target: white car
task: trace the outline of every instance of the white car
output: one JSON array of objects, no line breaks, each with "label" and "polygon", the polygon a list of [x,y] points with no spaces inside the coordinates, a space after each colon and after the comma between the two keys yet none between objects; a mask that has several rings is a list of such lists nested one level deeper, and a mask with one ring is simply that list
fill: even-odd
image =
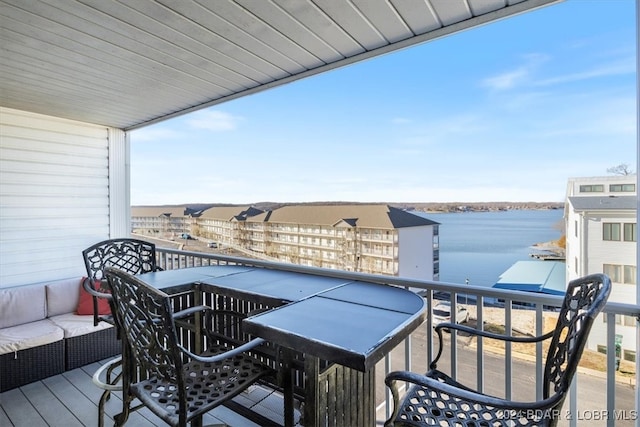
[{"label": "white car", "polygon": [[[447,301],[439,301],[433,308],[433,327],[441,323],[451,323],[451,303]],[[455,321],[455,323],[466,323],[469,319],[469,313],[467,309],[461,305],[456,305],[457,311]]]}]

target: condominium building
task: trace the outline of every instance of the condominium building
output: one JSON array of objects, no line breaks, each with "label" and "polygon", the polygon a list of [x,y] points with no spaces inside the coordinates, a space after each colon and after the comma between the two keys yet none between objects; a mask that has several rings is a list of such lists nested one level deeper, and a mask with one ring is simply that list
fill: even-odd
[{"label": "condominium building", "polygon": [[328,268],[377,274],[398,275],[409,278],[439,280],[439,224],[421,215],[382,204],[360,205],[326,205],[307,204],[287,206],[267,211],[248,206],[214,207],[195,213],[186,211],[182,208],[169,209],[162,207],[132,207],[134,231],[162,238],[173,238],[182,233],[188,233],[208,241],[217,243],[217,247],[231,248],[264,259]]},{"label": "condominium building", "polygon": [[[613,287],[609,301],[633,303],[636,299],[637,276],[636,253],[637,227],[637,202],[636,175],[572,178],[568,182],[565,210],[566,232],[566,264],[568,280],[594,273],[605,273],[612,279]],[[621,341],[623,359],[635,361],[635,329],[636,319],[630,316],[616,316],[616,333]],[[605,317],[601,315],[595,326],[587,347],[606,353]]]},{"label": "condominium building", "polygon": [[180,237],[184,233],[191,233],[195,217],[199,215],[199,212],[195,212],[184,207],[150,206],[133,206],[131,209],[131,223],[132,231],[136,233],[162,239],[172,240]]},{"label": "condominium building", "polygon": [[198,217],[192,229],[194,234],[226,247],[241,246],[246,249],[253,250],[253,245],[249,242],[245,241],[240,237],[246,235],[245,229],[246,227],[245,223],[248,218],[261,214],[265,211],[249,206],[230,206],[226,207],[212,207],[203,211]]},{"label": "condominium building", "polygon": [[404,277],[437,280],[439,276],[439,246],[438,223],[416,214],[386,205],[296,205],[284,207],[246,218],[238,236],[238,244],[251,249],[275,260],[305,265],[378,274],[399,275]]}]

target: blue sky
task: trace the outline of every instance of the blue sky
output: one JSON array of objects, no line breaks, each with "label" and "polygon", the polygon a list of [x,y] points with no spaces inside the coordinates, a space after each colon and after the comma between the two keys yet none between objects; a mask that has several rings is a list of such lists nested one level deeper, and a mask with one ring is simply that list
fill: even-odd
[{"label": "blue sky", "polygon": [[566,2],[315,76],[131,132],[131,202],[135,205],[154,204],[288,202],[328,201],[391,202],[563,201],[569,177],[607,175],[606,169],[624,163],[636,169],[635,0],[567,0]]}]

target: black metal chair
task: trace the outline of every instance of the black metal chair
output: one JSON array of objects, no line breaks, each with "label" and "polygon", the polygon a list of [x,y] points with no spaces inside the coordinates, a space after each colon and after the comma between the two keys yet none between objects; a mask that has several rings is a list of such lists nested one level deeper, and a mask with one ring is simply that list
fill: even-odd
[{"label": "black metal chair", "polygon": [[[555,329],[546,334],[535,337],[514,337],[491,333],[452,323],[438,325],[435,329],[439,338],[440,348],[428,372],[424,375],[403,371],[393,372],[387,375],[385,382],[392,392],[394,400],[394,410],[385,427],[442,425],[471,427],[504,425],[531,426],[553,426],[557,424],[561,408],[576,370],[594,320],[603,308],[611,292],[611,282],[605,274],[594,274],[569,282]],[[461,384],[437,369],[436,365],[442,353],[443,340],[442,329],[459,330],[471,334],[505,341],[533,343],[551,339],[544,370],[543,399],[539,401],[527,402],[512,401],[480,393]],[[409,386],[406,394],[400,399],[399,383],[405,383]]]},{"label": "black metal chair", "polygon": [[93,297],[94,313],[94,324],[97,325],[101,320],[113,324],[112,315],[100,315],[98,308],[98,299],[111,300],[110,290],[106,286],[104,271],[106,267],[114,267],[131,274],[140,274],[159,270],[156,263],[156,253],[155,244],[141,240],[129,238],[119,238],[101,241],[82,251],[84,261],[87,273],[87,278],[83,283],[83,287]]},{"label": "black metal chair", "polygon": [[[94,325],[102,321],[115,325],[112,314],[99,310],[100,300],[105,301],[111,306],[111,293],[107,286],[104,272],[107,267],[114,267],[132,274],[138,274],[160,270],[156,264],[155,244],[141,240],[129,238],[121,238],[101,241],[85,249],[82,253],[88,277],[83,281],[83,286],[86,292],[92,296]],[[112,374],[121,366],[121,358],[117,357],[104,364],[101,368],[94,373],[93,380],[94,384],[104,390],[98,405],[99,415],[98,427],[104,426],[104,406],[112,391],[121,391],[123,386],[119,383],[121,376]]]},{"label": "black metal chair", "polygon": [[[273,370],[258,360],[255,351],[247,353],[265,342],[258,337],[235,347],[221,340],[215,332],[220,319],[211,307],[201,306],[193,307],[174,313],[168,295],[147,285],[132,275],[115,268],[108,267],[105,273],[112,291],[116,322],[122,331],[125,350],[123,354],[123,413],[115,417],[116,425],[121,425],[127,420],[129,407],[132,401],[137,398],[154,413],[171,426],[185,426],[189,421],[200,419],[202,415],[232,398],[265,376],[275,374]],[[200,337],[204,351],[197,355],[179,342],[175,321],[198,313],[201,319]],[[196,334],[195,343],[200,342]]]}]

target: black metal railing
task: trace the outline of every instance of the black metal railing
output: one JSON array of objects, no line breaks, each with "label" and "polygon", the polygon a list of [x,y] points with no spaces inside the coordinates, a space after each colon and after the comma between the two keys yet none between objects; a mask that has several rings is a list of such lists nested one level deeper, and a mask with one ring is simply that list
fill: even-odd
[{"label": "black metal railing", "polygon": [[[507,334],[541,334],[549,320],[553,321],[554,309],[560,306],[563,297],[465,285],[350,272],[221,255],[157,248],[158,265],[165,269],[172,269],[211,265],[246,265],[378,283],[407,288],[423,295],[430,308],[443,299],[450,301],[452,314],[461,306],[470,313],[469,320],[479,328],[498,327]],[[594,422],[609,426],[640,426],[638,402],[638,362],[624,362],[626,373],[620,371],[620,355],[616,353],[616,315],[635,317],[635,335],[640,338],[640,305],[609,302],[603,312],[606,341],[606,355],[600,355],[593,351],[588,353],[601,358],[596,364],[578,371],[592,374],[583,378],[579,373],[574,380],[560,425],[590,425]],[[477,389],[511,399],[538,400],[542,395],[541,386],[533,387],[529,384],[542,384],[545,355],[543,344],[539,343],[525,352],[508,344],[503,348],[497,349],[487,340],[472,340],[453,331],[447,339],[449,345],[444,352],[449,371],[454,378],[462,378]],[[390,394],[384,387],[383,376],[393,370],[410,370],[423,373],[437,352],[437,338],[432,332],[433,319],[430,315],[427,321],[402,344],[388,354],[376,369],[376,394],[379,405],[378,422],[390,414],[392,402]],[[530,374],[521,373],[523,362],[531,366]],[[577,399],[581,396],[597,396],[597,405],[587,399]],[[521,326],[523,316],[527,319],[527,328]],[[635,356],[639,353],[640,344],[636,342]],[[494,320],[497,312],[499,320]]]}]

